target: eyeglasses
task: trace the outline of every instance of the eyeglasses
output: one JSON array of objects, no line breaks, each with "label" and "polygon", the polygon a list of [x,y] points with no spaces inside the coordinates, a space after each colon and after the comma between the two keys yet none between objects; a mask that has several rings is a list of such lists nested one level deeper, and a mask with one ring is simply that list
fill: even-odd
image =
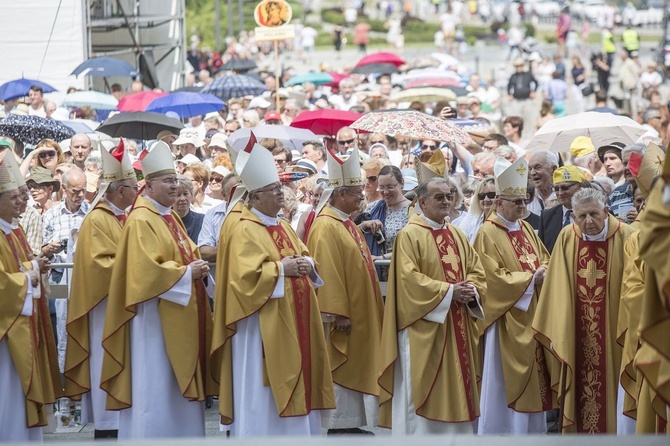
[{"label": "eyeglasses", "polygon": [[449,201],[453,200],[454,196],[454,194],[450,193],[448,194],[439,194],[432,197],[433,200],[440,202],[445,201]]},{"label": "eyeglasses", "polygon": [[139,186],[135,185],[135,186],[122,185],[119,187],[124,187],[133,189],[136,193],[139,189]]},{"label": "eyeglasses", "polygon": [[501,200],[513,203],[516,206],[526,205],[530,203],[531,200],[527,199],[510,199],[499,197],[501,198]]},{"label": "eyeglasses", "polygon": [[337,142],[338,144],[343,146],[352,144],[355,142],[355,138],[351,138],[353,139],[345,140],[337,140]]},{"label": "eyeglasses", "polygon": [[56,157],[57,153],[56,151],[47,151],[39,154],[39,158],[41,159],[48,158],[46,157],[52,158]]},{"label": "eyeglasses", "polygon": [[368,176],[367,179],[367,181],[372,182],[370,183],[375,182],[379,179],[378,178],[377,176]]},{"label": "eyeglasses", "polygon": [[223,177],[211,177],[210,179],[210,183],[213,182],[217,183],[221,183],[223,179]]},{"label": "eyeglasses", "polygon": [[571,183],[567,185],[557,185],[553,187],[553,190],[556,192],[563,191],[563,192],[567,191],[578,183]]},{"label": "eyeglasses", "polygon": [[287,162],[287,160],[277,159],[274,160],[276,164],[283,165]]},{"label": "eyeglasses", "polygon": [[486,193],[479,193],[477,196],[480,201],[485,200],[483,199],[487,198],[491,200],[495,199],[496,195],[496,193],[494,192],[490,192]]},{"label": "eyeglasses", "polygon": [[383,191],[390,191],[396,188],[399,184],[400,183],[396,183],[395,185],[382,186],[378,186],[378,191],[382,192]]},{"label": "eyeglasses", "polygon": [[33,183],[27,183],[27,188],[28,186],[29,190],[40,190],[46,187],[47,186],[42,184],[31,182]]},{"label": "eyeglasses", "polygon": [[422,144],[421,147],[422,150],[436,150],[438,146],[436,145]]}]

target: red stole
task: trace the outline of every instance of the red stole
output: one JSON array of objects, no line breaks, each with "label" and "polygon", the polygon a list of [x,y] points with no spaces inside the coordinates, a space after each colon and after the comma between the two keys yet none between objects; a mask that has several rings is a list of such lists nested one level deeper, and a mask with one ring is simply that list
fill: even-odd
[{"label": "red stole", "polygon": [[[448,313],[447,317],[451,318],[458,354],[458,358],[463,380],[468,409],[469,419],[474,420],[476,416],[473,408],[472,379],[470,372],[470,355],[468,345],[468,336],[466,326],[469,321],[466,305],[457,303],[452,300],[451,307]],[[459,250],[452,233],[448,228],[434,230],[430,230],[435,242],[444,272],[446,282],[453,284],[462,282],[464,278]],[[450,332],[446,329],[444,342],[445,346]],[[444,355],[444,347],[441,354]]]},{"label": "red stole", "polygon": [[[301,352],[303,381],[305,388],[305,403],[307,412],[311,412],[311,392],[312,388],[311,379],[311,351],[310,322],[310,283],[306,276],[299,277],[285,277],[285,280],[290,280],[297,327],[298,340]],[[302,254],[296,248],[281,224],[273,226],[265,226],[271,237],[279,254],[283,258]]]},{"label": "red stole", "polygon": [[[539,256],[523,229],[513,231],[506,231],[511,244],[522,271],[534,274],[536,270],[540,267]],[[547,411],[552,409],[551,393],[549,387],[550,381],[544,355],[543,347],[538,343],[536,343],[536,368],[538,375],[540,389],[540,393],[543,404],[543,410]],[[522,229],[523,224],[520,222]]]},{"label": "red stole", "polygon": [[[199,358],[201,369],[203,384],[207,382],[206,375],[207,371],[206,362],[208,353],[206,350],[206,329],[207,317],[211,317],[211,313],[209,305],[207,301],[206,291],[202,280],[197,280],[194,283],[198,313],[198,332]],[[196,259],[194,254],[190,247],[187,235],[171,214],[161,216],[168,227],[179,250],[183,264],[188,265]]]},{"label": "red stole", "polygon": [[607,418],[605,414],[607,406],[607,363],[606,346],[607,296],[608,242],[585,241],[580,239],[577,252],[575,326],[575,381],[576,427],[578,433],[607,433]]},{"label": "red stole", "polygon": [[376,292],[378,289],[378,278],[370,252],[366,242],[359,229],[354,222],[348,219],[343,222],[345,227],[359,248],[361,255],[366,265],[371,282]]}]

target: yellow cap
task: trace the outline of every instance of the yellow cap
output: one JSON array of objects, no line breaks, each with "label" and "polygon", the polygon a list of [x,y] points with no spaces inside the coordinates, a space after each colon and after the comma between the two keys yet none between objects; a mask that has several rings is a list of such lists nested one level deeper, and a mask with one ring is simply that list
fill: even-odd
[{"label": "yellow cap", "polygon": [[558,184],[568,182],[576,182],[581,184],[585,181],[585,177],[581,170],[577,167],[573,165],[568,165],[556,169],[553,174],[553,183]]},{"label": "yellow cap", "polygon": [[577,136],[572,142],[570,146],[570,152],[573,157],[577,157],[587,155],[595,152],[595,148],[590,137],[584,136]]}]

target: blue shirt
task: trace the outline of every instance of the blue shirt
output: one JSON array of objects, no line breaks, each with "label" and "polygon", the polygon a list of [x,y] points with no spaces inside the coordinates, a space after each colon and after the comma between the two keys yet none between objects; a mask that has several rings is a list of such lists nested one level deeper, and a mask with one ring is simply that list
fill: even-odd
[{"label": "blue shirt", "polygon": [[217,247],[221,228],[226,215],[227,202],[223,202],[210,209],[205,213],[203,222],[197,241],[198,247],[205,246]]}]

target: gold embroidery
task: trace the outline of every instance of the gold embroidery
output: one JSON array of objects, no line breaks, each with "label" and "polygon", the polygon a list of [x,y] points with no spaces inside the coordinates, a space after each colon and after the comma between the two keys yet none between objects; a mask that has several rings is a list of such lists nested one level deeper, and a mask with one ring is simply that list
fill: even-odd
[{"label": "gold embroidery", "polygon": [[595,261],[592,259],[587,262],[586,268],[579,270],[577,274],[581,277],[586,279],[586,283],[589,288],[593,288],[595,285],[597,280],[605,277],[605,272],[598,269]]}]

